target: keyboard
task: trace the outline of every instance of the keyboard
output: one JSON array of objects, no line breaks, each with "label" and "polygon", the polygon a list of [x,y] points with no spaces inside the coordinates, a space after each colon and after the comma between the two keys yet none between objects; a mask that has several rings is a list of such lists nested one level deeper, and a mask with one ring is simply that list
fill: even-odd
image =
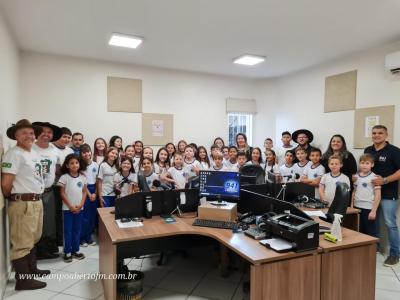
[{"label": "keyboard", "polygon": [[267,236],[266,232],[256,227],[252,227],[254,228],[250,228],[244,231],[244,233],[248,236],[252,237],[253,239],[260,240],[266,238]]},{"label": "keyboard", "polygon": [[213,220],[201,219],[195,219],[192,225],[195,226],[208,227],[224,229],[234,229],[236,225],[236,222],[224,221]]}]

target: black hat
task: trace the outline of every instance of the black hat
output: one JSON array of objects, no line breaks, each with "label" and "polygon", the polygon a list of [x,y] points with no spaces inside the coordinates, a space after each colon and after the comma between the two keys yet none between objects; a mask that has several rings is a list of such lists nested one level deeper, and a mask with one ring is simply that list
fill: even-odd
[{"label": "black hat", "polygon": [[31,128],[34,130],[35,134],[36,135],[41,133],[42,128],[34,124],[30,124],[32,123],[28,120],[26,119],[21,119],[14,125],[8,128],[6,132],[7,136],[11,139],[15,140],[15,134],[17,131],[18,130],[24,128]]},{"label": "black hat", "polygon": [[[31,124],[42,127],[47,127],[52,129],[53,133],[53,139],[50,141],[52,142],[56,141],[61,138],[62,134],[62,132],[61,128],[48,122],[34,122]],[[37,137],[39,136],[41,132],[35,136]]]},{"label": "black hat", "polygon": [[312,142],[314,137],[313,136],[312,132],[306,129],[301,129],[294,131],[292,134],[292,138],[296,143],[297,141],[298,135],[300,134],[304,134],[309,138],[308,143],[310,143]]}]

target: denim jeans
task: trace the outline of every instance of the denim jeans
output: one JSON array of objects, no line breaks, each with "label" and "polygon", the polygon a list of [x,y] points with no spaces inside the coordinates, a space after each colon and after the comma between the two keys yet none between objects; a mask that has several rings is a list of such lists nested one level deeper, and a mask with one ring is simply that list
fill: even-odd
[{"label": "denim jeans", "polygon": [[388,231],[388,236],[390,248],[390,256],[400,257],[400,240],[399,229],[397,225],[396,215],[398,206],[398,200],[390,199],[382,199],[380,203],[380,207],[382,211],[384,222]]}]

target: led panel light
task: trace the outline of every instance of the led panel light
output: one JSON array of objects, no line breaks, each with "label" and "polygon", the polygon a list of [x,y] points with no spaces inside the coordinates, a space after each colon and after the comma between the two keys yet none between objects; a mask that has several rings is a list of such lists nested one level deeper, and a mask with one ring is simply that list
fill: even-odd
[{"label": "led panel light", "polygon": [[131,48],[135,49],[143,42],[143,38],[139,37],[121,34],[115,33],[113,33],[109,42],[109,45],[123,47]]},{"label": "led panel light", "polygon": [[265,61],[265,57],[261,56],[251,55],[243,55],[239,57],[234,59],[233,61],[235,64],[239,64],[252,66],[260,63],[264,61]]}]

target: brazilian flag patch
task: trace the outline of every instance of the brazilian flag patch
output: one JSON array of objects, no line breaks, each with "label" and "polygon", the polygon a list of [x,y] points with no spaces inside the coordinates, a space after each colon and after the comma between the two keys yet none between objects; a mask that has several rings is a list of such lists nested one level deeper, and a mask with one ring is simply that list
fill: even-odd
[{"label": "brazilian flag patch", "polygon": [[11,168],[12,167],[12,163],[4,162],[2,164],[2,168]]}]

